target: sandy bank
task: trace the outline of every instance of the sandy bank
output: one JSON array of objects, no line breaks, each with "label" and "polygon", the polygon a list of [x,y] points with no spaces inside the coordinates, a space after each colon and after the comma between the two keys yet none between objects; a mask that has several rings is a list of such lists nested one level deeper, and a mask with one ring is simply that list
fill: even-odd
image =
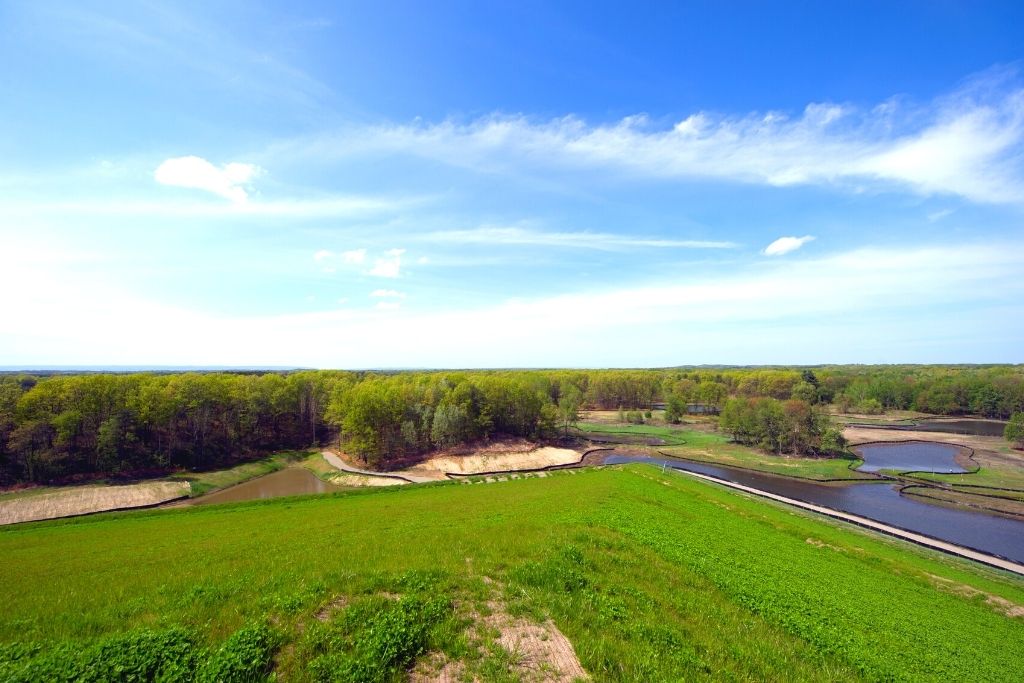
[{"label": "sandy bank", "polygon": [[[542,447],[524,440],[495,442],[471,448],[463,447],[440,452],[421,462],[401,470],[379,473],[356,467],[344,455],[328,451],[323,452],[324,460],[337,469],[352,475],[364,476],[364,485],[394,485],[399,477],[410,483],[417,483],[446,480],[448,474],[475,474],[480,473],[531,470],[554,466],[578,463],[581,457],[579,452],[568,448]],[[385,479],[375,475],[388,475],[392,479]]]},{"label": "sandy bank", "polygon": [[20,522],[50,519],[113,510],[151,506],[190,495],[190,485],[186,482],[174,482],[160,481],[120,486],[87,486],[0,502],[0,524],[11,524]]},{"label": "sandy bank", "polygon": [[537,447],[533,444],[522,444],[515,448],[509,448],[507,443],[494,445],[465,454],[439,454],[398,473],[443,479],[445,474],[470,474],[538,469],[559,465],[573,464],[580,460],[581,454],[573,449],[550,447]]}]

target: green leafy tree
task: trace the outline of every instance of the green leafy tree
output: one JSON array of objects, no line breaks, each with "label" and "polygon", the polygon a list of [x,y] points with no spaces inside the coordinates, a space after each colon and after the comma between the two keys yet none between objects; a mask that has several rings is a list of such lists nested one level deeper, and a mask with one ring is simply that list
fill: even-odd
[{"label": "green leafy tree", "polygon": [[1004,436],[1006,440],[1012,443],[1019,448],[1024,448],[1024,412],[1018,412],[1013,414],[1004,430]]},{"label": "green leafy tree", "polygon": [[570,387],[560,398],[558,404],[558,415],[563,427],[563,432],[567,437],[570,426],[574,426],[580,420],[580,410],[583,401],[583,397],[579,390],[574,387]]}]

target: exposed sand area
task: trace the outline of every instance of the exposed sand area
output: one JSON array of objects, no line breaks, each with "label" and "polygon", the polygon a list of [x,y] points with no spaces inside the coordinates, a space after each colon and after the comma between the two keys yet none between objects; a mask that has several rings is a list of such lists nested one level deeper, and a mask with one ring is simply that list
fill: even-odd
[{"label": "exposed sand area", "polygon": [[339,472],[335,474],[328,475],[328,478],[331,483],[341,486],[358,487],[394,486],[409,483],[403,480],[392,478],[366,475],[346,472]]},{"label": "exposed sand area", "polygon": [[[330,451],[323,451],[323,458],[337,469],[352,475],[361,475],[366,485],[391,485],[404,482],[393,477],[400,477],[411,483],[416,483],[446,480],[446,474],[478,474],[482,473],[531,470],[554,466],[573,464],[580,461],[581,453],[572,449],[546,446],[542,448],[526,440],[510,440],[490,443],[486,445],[438,452],[426,460],[404,469],[379,473],[357,467],[346,456]],[[392,478],[384,477],[379,474],[392,475]]]},{"label": "exposed sand area", "polygon": [[435,476],[442,480],[445,473],[470,474],[538,469],[551,466],[573,464],[580,460],[581,454],[573,449],[550,447],[540,447],[528,442],[499,442],[466,454],[439,454],[397,473],[401,474],[408,473],[424,476]]},{"label": "exposed sand area", "polygon": [[159,481],[131,485],[115,486],[86,486],[10,500],[0,502],[0,524],[11,524],[20,522],[50,519],[113,510],[152,506],[189,495],[191,489],[189,482],[177,482]]},{"label": "exposed sand area", "polygon": [[843,428],[843,435],[854,445],[875,441],[929,441],[956,444],[979,450],[986,450],[995,451],[1007,445],[1006,441],[1001,437],[957,434],[945,432],[939,432],[861,427],[848,427]]}]

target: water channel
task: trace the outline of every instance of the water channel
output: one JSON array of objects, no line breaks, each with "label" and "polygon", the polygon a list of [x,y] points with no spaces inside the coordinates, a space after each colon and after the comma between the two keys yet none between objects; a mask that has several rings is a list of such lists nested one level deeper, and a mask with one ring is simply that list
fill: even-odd
[{"label": "water channel", "polygon": [[644,462],[716,477],[780,495],[854,514],[969,548],[1024,563],[1024,521],[978,512],[935,506],[900,495],[897,485],[883,482],[839,485],[829,485],[714,465],[709,465],[665,457],[651,457],[610,451],[602,459],[607,464]]}]

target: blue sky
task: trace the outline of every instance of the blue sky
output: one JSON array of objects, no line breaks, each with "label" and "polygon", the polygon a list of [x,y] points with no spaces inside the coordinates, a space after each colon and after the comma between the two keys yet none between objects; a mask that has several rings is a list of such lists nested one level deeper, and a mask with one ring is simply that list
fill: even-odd
[{"label": "blue sky", "polygon": [[0,326],[0,364],[296,365],[326,367],[652,366],[711,363],[1024,362],[1024,4],[947,2],[614,4],[607,3],[23,2],[0,2],[0,283],[5,294]]}]

